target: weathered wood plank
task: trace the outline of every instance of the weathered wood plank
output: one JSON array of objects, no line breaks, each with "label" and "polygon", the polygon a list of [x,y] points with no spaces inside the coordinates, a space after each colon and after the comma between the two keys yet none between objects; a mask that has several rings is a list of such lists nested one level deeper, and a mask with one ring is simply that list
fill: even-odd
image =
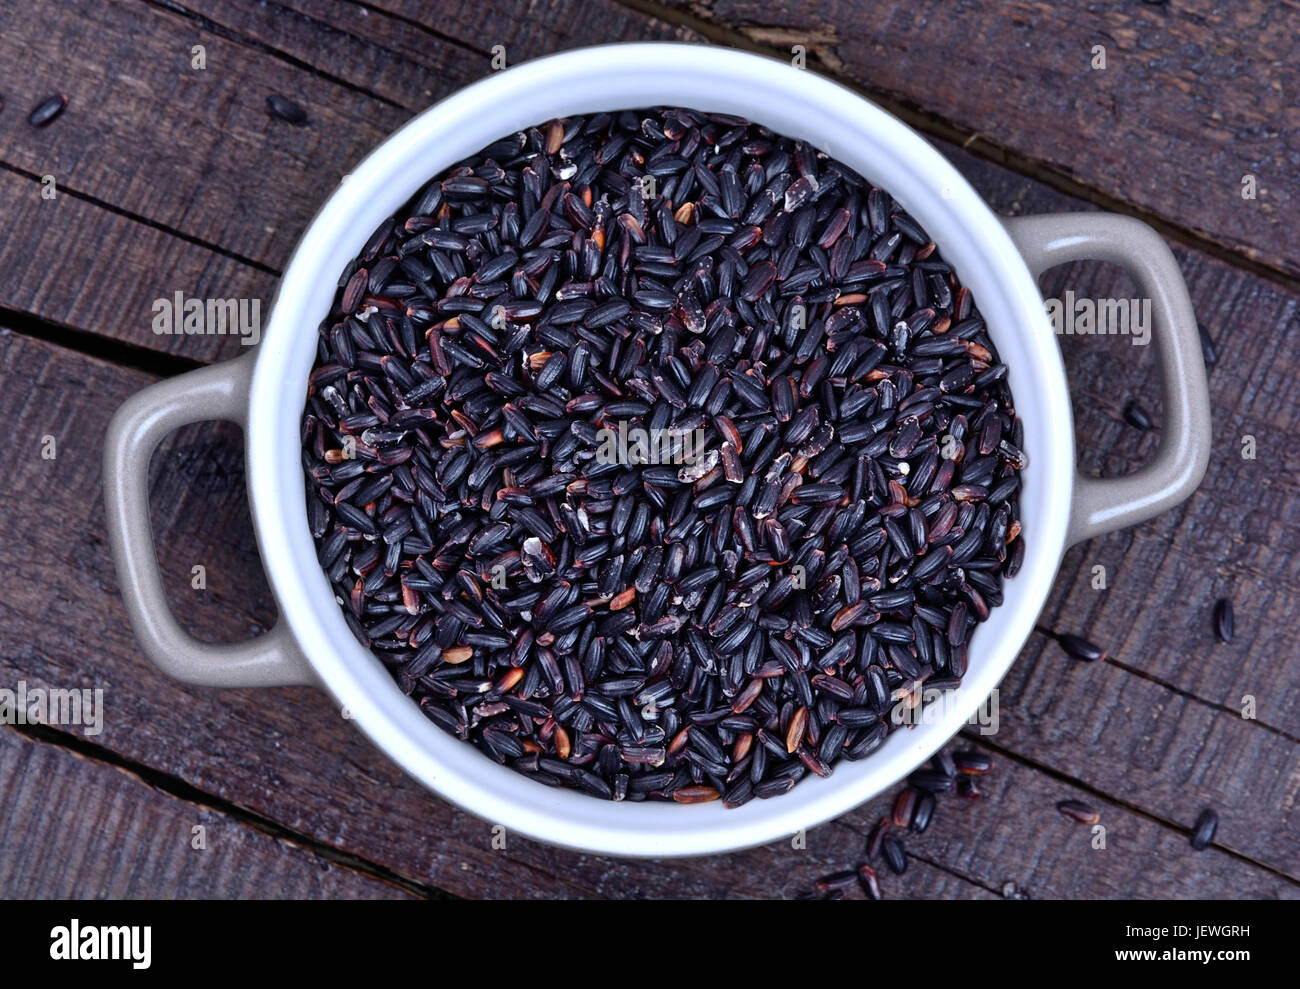
[{"label": "weathered wood plank", "polygon": [[1181,694],[1112,663],[1077,664],[1040,636],[1034,636],[1000,687],[1000,726],[993,742],[1157,818],[1188,827],[1203,807],[1214,806],[1222,820],[1219,838],[1224,847],[1300,880],[1300,810],[1295,805],[1300,786],[1300,747],[1290,738]]},{"label": "weathered wood plank", "polygon": [[[270,268],[279,266],[323,197],[366,152],[418,110],[491,71],[489,47],[503,43],[511,62],[566,47],[639,37],[673,38],[682,33],[604,1],[581,8],[556,2],[538,5],[522,18],[476,5],[463,4],[457,16],[482,51],[396,17],[352,5],[305,4],[302,14],[281,6],[212,4],[214,18],[229,18],[228,26],[134,0],[82,0],[53,17],[22,3],[0,4],[8,29],[0,40],[0,62],[10,67],[15,86],[5,97],[13,107],[33,106],[55,89],[69,95],[69,107],[52,126],[36,130],[18,113],[0,114],[0,161],[31,175],[52,174],[61,185]],[[300,101],[310,119],[297,128],[268,114],[265,100],[274,93]],[[191,69],[191,45],[205,46],[206,69]],[[75,47],[80,52],[73,73],[64,54]],[[268,56],[266,46],[283,46],[289,57]]]},{"label": "weathered wood plank", "polygon": [[[553,51],[610,42],[647,40],[704,40],[697,34],[666,19],[651,16],[612,0],[593,0],[579,4],[558,0],[528,0],[521,4],[484,5],[467,0],[450,0],[435,7],[419,0],[376,0],[373,6],[479,51],[490,51],[492,45],[500,43],[516,48],[510,62],[527,60]],[[293,7],[320,0],[284,0]]]},{"label": "weathered wood plank", "polygon": [[[236,255],[271,267],[282,263],[304,223],[318,207],[322,197],[370,147],[409,116],[408,112],[245,45],[209,33],[187,17],[135,0],[86,0],[60,8],[59,17],[29,4],[6,3],[0,57],[13,83],[5,101],[16,110],[34,105],[54,90],[68,94],[69,107],[55,123],[39,129],[28,126],[23,112],[0,113],[0,160],[33,175],[53,174],[60,184],[172,230],[180,230]],[[275,93],[301,100],[312,117],[308,125],[297,128],[269,114],[265,99]],[[204,44],[208,68],[190,69],[191,45]]]},{"label": "weathered wood plank", "polygon": [[260,832],[229,815],[159,792],[129,773],[77,755],[55,744],[43,744],[8,727],[0,729],[0,895],[7,899],[40,898],[103,899],[148,898],[408,898],[401,888],[334,864],[311,851]]},{"label": "weathered wood plank", "polygon": [[[1172,899],[1212,896],[1216,898],[1300,898],[1300,883],[1243,863],[1218,846],[1196,853],[1184,834],[1080,788],[1044,778],[1040,772],[988,748],[986,742],[1002,745],[1002,734],[987,740],[967,740],[967,746],[993,752],[994,770],[979,780],[984,797],[973,803],[954,796],[941,797],[930,830],[918,839],[905,839],[907,845],[999,890],[1009,881],[1034,898],[1095,898]],[[1099,811],[1103,834],[1063,817],[1055,808],[1063,800],[1081,801]],[[1234,848],[1237,829],[1249,826],[1250,813],[1223,818],[1216,841]],[[1175,822],[1189,828],[1200,807]],[[1104,847],[1093,845],[1098,836],[1104,840]]]},{"label": "weathered wood plank", "polygon": [[[894,876],[881,857],[870,861],[886,899],[915,897],[914,874],[932,864],[975,881],[979,896],[1006,895],[1007,884],[1035,899],[1121,898],[1138,899],[1221,898],[1300,899],[1300,882],[1245,862],[1217,846],[1198,853],[1192,849],[1184,833],[1081,788],[1058,781],[990,746],[1002,741],[975,736],[952,743],[949,750],[980,748],[994,757],[993,772],[978,779],[983,798],[972,801],[951,793],[939,795],[930,825],[923,835],[892,827],[906,850],[910,864],[903,877]],[[892,816],[894,790],[839,820],[825,839],[839,856],[834,872],[855,867],[863,862],[865,839],[879,818]],[[1099,811],[1102,834],[1065,818],[1055,809],[1058,801],[1079,800]],[[811,890],[819,876],[807,869],[794,892]],[[1229,836],[1241,821],[1223,822],[1219,837]]]},{"label": "weathered wood plank", "polygon": [[[1300,198],[1300,111],[1292,98],[1300,82],[1300,11],[1293,5],[1256,0],[1226,4],[1200,0],[1171,4],[1145,4],[1111,0],[1083,5],[1030,0],[990,3],[937,0],[869,5],[840,0],[814,5],[780,5],[751,0],[665,0],[663,6],[694,14],[787,58],[792,45],[801,44],[830,71],[919,114],[982,140],[992,156],[1005,149],[1032,166],[1039,162],[1063,177],[1140,207],[1232,250],[1295,275],[1300,272],[1300,236],[1290,219]],[[1256,176],[1258,199],[1241,197],[1246,174]],[[1096,45],[1105,47],[1105,69],[1092,69]]]},{"label": "weathered wood plank", "polygon": [[235,357],[244,349],[238,336],[157,334],[153,329],[155,299],[173,300],[178,290],[187,298],[257,300],[265,323],[277,279],[266,271],[75,196],[60,193],[54,200],[42,199],[39,181],[0,169],[0,197],[7,205],[8,236],[0,243],[0,307],[29,314],[56,325],[78,329],[137,346],[207,362]]},{"label": "weathered wood plank", "polygon": [[507,66],[578,46],[627,41],[704,40],[693,32],[631,10],[612,0],[590,0],[581,4],[557,0],[533,0],[525,5],[475,3],[459,0],[436,4],[391,0],[366,5],[332,0],[286,0],[250,5],[231,0],[204,0],[186,5],[198,16],[249,41],[310,64],[314,69],[411,110],[419,110],[452,90],[488,74],[496,46],[502,45]]}]

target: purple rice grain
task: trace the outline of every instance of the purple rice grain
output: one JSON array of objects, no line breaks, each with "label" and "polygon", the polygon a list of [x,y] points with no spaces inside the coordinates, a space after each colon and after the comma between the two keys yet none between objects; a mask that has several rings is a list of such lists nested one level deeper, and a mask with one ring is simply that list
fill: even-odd
[{"label": "purple rice grain", "polygon": [[907,866],[907,857],[904,847],[901,842],[892,835],[886,835],[882,842],[882,853],[887,864],[891,871],[900,876],[905,873]]},{"label": "purple rice grain", "polygon": [[1071,633],[1059,633],[1054,636],[1065,652],[1073,658],[1085,662],[1096,662],[1106,659],[1107,655],[1104,650],[1089,641]]},{"label": "purple rice grain", "polygon": [[[609,113],[552,122],[502,139],[429,181],[340,274],[333,307],[323,324],[302,423],[312,536],[350,627],[434,723],[536,781],[613,799],[740,804],[783,794],[801,780],[871,754],[894,726],[888,709],[929,683],[951,689],[966,672],[968,640],[1024,557],[1018,505],[1023,438],[1005,372],[970,295],[922,229],[887,194],[815,149],[736,119],[673,108]],[[693,461],[597,456],[603,441],[621,430],[699,432],[705,443]],[[916,803],[953,786],[954,764],[922,772],[901,827],[916,826]],[[268,109],[291,124],[307,122],[296,103],[269,96]],[[963,447],[954,461],[939,454],[949,432]]]},{"label": "purple rice grain", "polygon": [[266,97],[267,108],[273,115],[295,126],[301,126],[307,123],[308,119],[307,113],[300,105],[293,101],[277,94],[273,94]]},{"label": "purple rice grain", "polygon": [[1233,607],[1230,599],[1222,598],[1216,602],[1214,609],[1214,628],[1216,636],[1221,642],[1229,643],[1233,640],[1235,619]]},{"label": "purple rice grain", "polygon": [[918,798],[910,822],[911,829],[918,834],[925,833],[932,819],[936,804],[936,799],[934,794],[930,792],[924,792]]},{"label": "purple rice grain", "polygon": [[964,774],[977,776],[987,774],[992,768],[992,758],[985,753],[974,750],[960,750],[953,755],[953,760],[958,771]]},{"label": "purple rice grain", "polygon": [[820,892],[825,893],[834,890],[845,890],[852,887],[858,883],[858,873],[854,870],[846,870],[826,875],[815,881],[815,888]]},{"label": "purple rice grain", "polygon": [[959,769],[955,754],[951,753],[945,748],[940,750],[931,760],[931,766],[937,771],[950,778],[955,777]]},{"label": "purple rice grain", "polygon": [[858,869],[856,874],[859,883],[865,895],[872,900],[882,900],[882,895],[876,873],[869,865],[863,864]]},{"label": "purple rice grain", "polygon": [[1078,823],[1089,825],[1095,824],[1099,821],[1100,815],[1095,809],[1079,801],[1068,800],[1057,803],[1056,808],[1064,816]]},{"label": "purple rice grain", "polygon": [[46,126],[59,117],[68,105],[68,96],[61,94],[56,94],[46,99],[33,108],[28,117],[28,122],[31,126],[39,128]]},{"label": "purple rice grain", "polygon": [[1218,823],[1218,815],[1213,809],[1206,807],[1199,815],[1193,829],[1190,839],[1191,846],[1198,851],[1207,848],[1213,842]]},{"label": "purple rice grain", "polygon": [[1153,427],[1153,421],[1143,407],[1134,400],[1130,400],[1125,406],[1123,412],[1123,417],[1126,423],[1135,428],[1142,431],[1150,431]]},{"label": "purple rice grain", "polygon": [[868,837],[865,848],[866,857],[870,860],[874,860],[880,853],[883,840],[890,832],[892,821],[887,817],[882,817],[877,821]]},{"label": "purple rice grain", "polygon": [[923,769],[913,772],[908,778],[909,785],[924,791],[933,793],[946,792],[952,789],[954,782],[953,778],[940,771]]},{"label": "purple rice grain", "polygon": [[982,798],[983,794],[979,786],[977,777],[971,776],[961,776],[957,781],[956,793],[961,798],[969,800],[977,800]]},{"label": "purple rice grain", "polygon": [[895,801],[893,808],[892,819],[894,826],[901,828],[907,827],[913,819],[913,815],[919,794],[917,790],[908,787],[901,791]]}]

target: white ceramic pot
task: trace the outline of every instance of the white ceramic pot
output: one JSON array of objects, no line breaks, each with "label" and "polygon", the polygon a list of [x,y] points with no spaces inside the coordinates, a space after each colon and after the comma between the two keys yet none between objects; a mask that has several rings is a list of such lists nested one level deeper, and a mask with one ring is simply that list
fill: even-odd
[{"label": "white ceramic pot", "polygon": [[[225,686],[313,683],[326,688],[377,746],[429,789],[486,820],[518,833],[574,849],[620,856],[669,856],[714,853],[781,839],[848,811],[908,774],[962,727],[1007,673],[1044,603],[1063,552],[1070,543],[1150,516],[1189,495],[1204,471],[1209,442],[1206,387],[1193,314],[1177,267],[1160,238],[1137,221],[1099,213],[1000,221],[943,156],[905,125],[844,87],[784,63],[718,48],[662,44],[633,44],[571,51],[493,74],[420,114],[376,149],[333,192],[302,238],[284,274],[263,341],[254,354],[152,386],[125,403],[110,427],[105,463],[108,526],[126,605],[145,652],[165,671],[187,682]],[[320,322],[328,312],[339,273],[376,227],[432,176],[501,136],[553,117],[651,105],[677,105],[742,116],[817,146],[889,191],[929,232],[975,298],[1010,375],[1029,457],[1020,503],[1027,548],[1021,573],[1006,584],[1005,601],[974,634],[968,673],[937,719],[892,734],[880,750],[860,762],[840,762],[830,778],[806,778],[788,794],[728,811],[719,804],[613,803],[535,784],[440,730],[398,688],[379,662],[353,639],[317,560],[306,517],[299,425]],[[198,643],[181,630],[167,609],[150,534],[146,480],[149,454],[166,434],[185,423],[215,417],[241,422],[246,429],[248,486],[261,556],[281,614],[275,629],[258,639],[228,647]],[[1153,302],[1156,344],[1165,378],[1163,443],[1154,464],[1127,478],[1103,481],[1077,478],[1067,379],[1034,277],[1043,266],[1093,256],[1125,264]]]}]

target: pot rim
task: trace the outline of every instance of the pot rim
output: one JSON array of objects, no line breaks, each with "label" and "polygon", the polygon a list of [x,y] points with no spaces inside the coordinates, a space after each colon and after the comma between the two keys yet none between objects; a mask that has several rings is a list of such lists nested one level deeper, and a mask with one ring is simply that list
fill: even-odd
[{"label": "pot rim", "polygon": [[[1010,668],[1044,603],[1064,550],[1074,476],[1073,430],[1064,369],[1034,278],[997,217],[948,161],[915,131],[848,88],[784,62],[734,50],[678,43],[632,43],[580,49],[536,59],[478,81],[419,114],[378,146],[345,177],[310,224],[286,268],[256,358],[249,395],[247,466],[251,511],[267,576],[284,621],[323,685],[376,745],[425,786],[486,821],[538,840],[582,851],[628,857],[697,855],[730,851],[781,839],[848,812],[910,773],[969,721]],[[677,105],[747,117],[780,133],[808,141],[888,190],[932,235],[973,293],[1011,377],[1031,459],[1020,498],[1027,539],[1023,570],[1006,585],[1006,600],[973,637],[967,674],[934,721],[891,733],[883,746],[860,763],[840,762],[829,779],[808,778],[780,798],[726,810],[719,804],[615,803],[538,785],[439,729],[403,694],[375,657],[352,638],[317,558],[307,523],[299,431],[304,389],[284,384],[304,381],[315,356],[316,327],[328,312],[338,273],[378,225],[436,173],[501,136],[551,117],[651,105]]]}]

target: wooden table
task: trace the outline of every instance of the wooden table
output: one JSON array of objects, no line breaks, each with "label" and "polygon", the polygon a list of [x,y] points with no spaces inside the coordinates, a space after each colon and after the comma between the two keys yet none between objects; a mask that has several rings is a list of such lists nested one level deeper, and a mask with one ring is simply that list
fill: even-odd
[{"label": "wooden table", "polygon": [[[1001,688],[1001,731],[965,740],[995,758],[983,801],[942,800],[930,831],[907,842],[914,862],[903,878],[881,873],[886,896],[996,898],[1011,881],[1034,897],[1300,897],[1300,509],[1295,458],[1300,366],[1300,9],[1283,2],[951,2],[772,4],[749,0],[589,1],[75,0],[37,5],[0,1],[0,198],[0,351],[4,541],[0,541],[0,686],[102,688],[104,732],[89,738],[77,727],[0,726],[0,895],[10,896],[589,897],[788,897],[860,859],[864,836],[893,793],[808,833],[805,850],[782,843],[729,856],[636,863],[572,854],[514,837],[494,850],[488,825],[447,805],[408,780],[315,690],[207,691],[168,681],[141,656],[125,618],[104,537],[99,456],[105,422],[122,400],[151,381],[239,353],[234,337],[154,335],[151,300],[168,296],[270,298],[289,250],[326,194],[367,150],[418,110],[489,72],[492,46],[504,45],[509,63],[580,45],[639,39],[685,39],[783,55],[804,45],[809,68],[847,82],[927,134],[1000,213],[1114,209],[1152,222],[1171,243],[1219,356],[1210,378],[1215,409],[1213,462],[1197,495],[1160,518],[1069,551],[1036,632]],[[205,425],[179,433],[152,464],[154,523],[173,606],[196,635],[215,641],[252,635],[275,619],[245,505],[241,436],[231,426]],[[1158,437],[1123,422],[1124,404],[1135,397],[1160,421],[1154,355],[1095,340],[1063,338],[1084,471],[1114,476],[1149,457]],[[1128,276],[1098,264],[1049,272],[1044,293],[1129,297]],[[1068,798],[1096,806],[1106,829],[1105,848],[1054,808]],[[1048,631],[1078,632],[1110,651],[1101,664],[1071,661]],[[1193,852],[1188,828],[1207,805],[1222,818],[1213,848]],[[1210,612],[1220,596],[1236,604],[1236,641],[1216,643]],[[27,111],[57,91],[69,96],[67,112],[43,129],[28,124]],[[299,128],[267,114],[272,93],[301,102],[310,120]],[[206,591],[190,587],[194,565],[206,567]]]}]

